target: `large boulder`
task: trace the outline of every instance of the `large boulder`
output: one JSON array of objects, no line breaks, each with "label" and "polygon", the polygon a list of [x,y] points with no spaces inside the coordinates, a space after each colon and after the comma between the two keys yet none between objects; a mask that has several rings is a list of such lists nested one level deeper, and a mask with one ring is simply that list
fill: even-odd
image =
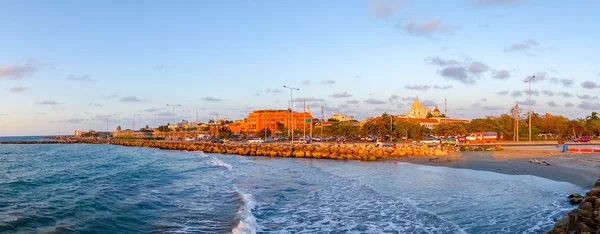
[{"label": "large boulder", "polygon": [[581,204],[583,201],[584,200],[580,197],[574,197],[570,199],[570,204],[574,205]]}]

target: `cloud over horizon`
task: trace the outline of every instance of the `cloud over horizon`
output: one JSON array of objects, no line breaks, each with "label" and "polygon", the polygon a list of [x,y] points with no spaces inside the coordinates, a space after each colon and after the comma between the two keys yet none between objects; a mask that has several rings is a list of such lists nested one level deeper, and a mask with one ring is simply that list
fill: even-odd
[{"label": "cloud over horizon", "polygon": [[28,87],[18,86],[17,87],[13,87],[8,89],[9,92],[14,93],[19,93],[23,92],[28,89],[29,89]]},{"label": "cloud over horizon", "polygon": [[79,76],[73,75],[72,74],[68,76],[67,79],[73,81],[95,81],[90,77],[92,76],[88,74],[81,76]]},{"label": "cloud over horizon", "polygon": [[519,51],[528,52],[535,48],[537,48],[540,44],[539,42],[535,40],[530,39],[523,42],[519,42],[515,43],[504,49],[505,52],[512,52]]},{"label": "cloud over horizon", "polygon": [[399,8],[403,7],[406,3],[404,1],[400,0],[369,0],[368,3],[368,7],[370,11],[371,16],[377,19],[386,19],[395,14]]},{"label": "cloud over horizon", "polygon": [[404,25],[397,25],[401,28],[406,32],[411,35],[420,36],[431,37],[438,34],[451,34],[462,27],[455,25],[445,24],[442,19],[438,18],[431,20],[419,23],[414,21],[411,21]]},{"label": "cloud over horizon", "polygon": [[374,99],[370,98],[372,99],[368,99],[364,101],[365,103],[375,105],[385,104],[387,102],[380,100]]},{"label": "cloud over horizon", "polygon": [[127,97],[122,97],[120,100],[120,102],[131,103],[140,102],[144,102],[145,100],[146,99],[141,99],[137,97],[133,96],[125,96]]},{"label": "cloud over horizon", "polygon": [[59,104],[58,102],[50,100],[45,100],[47,101],[36,102],[35,104],[39,105],[43,105],[54,106]]},{"label": "cloud over horizon", "polygon": [[431,57],[424,59],[425,63],[437,66],[441,68],[437,70],[437,73],[443,78],[450,80],[458,81],[464,84],[475,84],[478,79],[482,76],[482,74],[492,69],[487,65],[482,62],[478,61],[471,61],[463,63],[458,61],[449,59],[448,60],[437,57]]},{"label": "cloud over horizon", "polygon": [[204,101],[213,102],[218,102],[222,101],[222,99],[211,97],[208,96],[201,99]]},{"label": "cloud over horizon", "polygon": [[38,63],[34,60],[30,59],[23,65],[11,65],[13,64],[0,65],[0,79],[4,78],[8,79],[17,80],[23,79],[25,77],[31,75],[39,69],[38,67]]},{"label": "cloud over horizon", "polygon": [[340,93],[335,93],[331,95],[330,96],[334,98],[344,98],[351,97],[352,95],[347,93],[345,90],[344,92]]},{"label": "cloud over horizon", "polygon": [[600,88],[600,85],[599,85],[596,83],[592,81],[586,81],[582,83],[581,86],[586,89],[593,89]]}]

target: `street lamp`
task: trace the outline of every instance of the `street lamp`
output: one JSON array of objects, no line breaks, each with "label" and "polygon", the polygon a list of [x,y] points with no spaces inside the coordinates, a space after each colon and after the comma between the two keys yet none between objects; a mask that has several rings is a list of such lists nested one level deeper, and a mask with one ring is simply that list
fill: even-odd
[{"label": "street lamp", "polygon": [[138,114],[134,114],[133,117],[133,123],[132,130],[135,136],[135,122],[136,116],[141,116]]},{"label": "street lamp", "polygon": [[529,84],[529,90],[528,109],[529,127],[529,141],[531,144],[532,138],[531,134],[532,136],[531,130],[532,132],[531,123],[531,82],[535,77],[535,75],[532,76],[532,77],[524,81]]},{"label": "street lamp", "polygon": [[113,114],[113,116],[118,116],[119,124],[118,126],[120,127],[121,125],[121,118],[120,114]]},{"label": "street lamp", "polygon": [[289,89],[290,91],[290,103],[291,121],[292,121],[291,126],[291,136],[292,140],[291,143],[293,146],[294,138],[294,118],[293,107],[294,109],[293,102],[293,90],[299,90],[298,88],[294,88],[283,85],[283,87]]},{"label": "street lamp", "polygon": [[[175,112],[175,107],[179,107],[182,105],[178,104],[167,104],[167,106],[171,106],[173,109],[173,123],[171,124],[174,124],[175,120],[174,116]],[[173,136],[171,140],[173,140],[175,137],[175,132],[176,128],[174,126],[173,130],[173,134],[172,136]]]},{"label": "street lamp", "polygon": [[[153,114],[153,115],[152,125],[155,126],[156,122],[155,124],[156,114]],[[154,134],[154,130],[152,134],[153,136],[153,140],[156,140],[156,135]]]}]

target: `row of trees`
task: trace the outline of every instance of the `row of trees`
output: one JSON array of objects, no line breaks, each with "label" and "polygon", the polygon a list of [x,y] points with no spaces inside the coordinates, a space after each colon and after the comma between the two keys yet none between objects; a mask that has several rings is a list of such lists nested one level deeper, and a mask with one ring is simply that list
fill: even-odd
[{"label": "row of trees", "polygon": [[[555,138],[575,138],[586,135],[589,136],[596,136],[600,135],[600,117],[597,112],[593,112],[585,118],[569,119],[563,116],[541,116],[537,113],[532,113],[531,120],[531,126],[532,138],[537,139],[552,137]],[[519,123],[517,126],[513,114],[509,113],[498,116],[489,116],[485,118],[480,118],[474,119],[468,124],[453,123],[449,124],[441,124],[436,126],[432,129],[432,133],[438,135],[462,135],[473,132],[486,131],[497,132],[501,134],[508,140],[512,140],[516,139],[515,130],[519,130],[519,139],[528,139],[529,131],[528,115],[519,116]]]},{"label": "row of trees", "polygon": [[[497,132],[502,135],[508,140],[512,140],[516,138],[515,131],[517,127],[519,130],[519,139],[527,139],[529,134],[528,117],[526,114],[519,117],[519,124],[516,125],[514,117],[514,110],[510,110],[507,114],[503,114],[499,116],[490,116],[483,118],[477,118],[472,120],[468,123],[455,123],[439,124],[430,129],[410,120],[392,120],[392,116],[385,113],[380,117],[369,120],[361,127],[351,122],[334,122],[332,125],[323,127],[323,134],[327,136],[330,135],[349,137],[359,135],[373,135],[377,136],[388,135],[399,137],[405,137],[419,139],[431,134],[442,136],[446,136],[467,135],[473,132]],[[582,136],[600,136],[600,117],[597,112],[593,112],[588,116],[584,118],[569,119],[563,116],[542,116],[537,113],[532,113],[531,122],[532,135],[534,139],[547,139],[548,137],[559,138],[574,138]],[[320,135],[320,128],[318,125],[313,132]]]}]

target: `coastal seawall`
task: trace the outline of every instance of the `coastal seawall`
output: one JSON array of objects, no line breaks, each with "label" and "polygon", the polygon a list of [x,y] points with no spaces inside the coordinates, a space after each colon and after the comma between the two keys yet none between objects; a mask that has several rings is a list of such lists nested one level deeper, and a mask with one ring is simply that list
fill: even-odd
[{"label": "coastal seawall", "polygon": [[557,221],[553,229],[546,234],[564,234],[579,233],[600,234],[600,180],[598,180],[593,188],[585,194],[583,201],[578,208],[568,213],[567,217],[564,218]]},{"label": "coastal seawall", "polygon": [[210,153],[222,153],[246,156],[292,157],[303,158],[316,158],[346,160],[352,160],[375,161],[379,158],[388,158],[410,156],[448,156],[450,152],[456,151],[456,147],[434,147],[422,146],[400,145],[396,148],[388,147],[378,147],[374,145],[357,145],[353,144],[335,145],[314,145],[306,144],[290,145],[268,144],[229,144],[207,143],[156,142],[150,141],[117,141],[111,141],[111,144],[125,146],[157,148],[168,150],[176,150],[199,151]]}]

